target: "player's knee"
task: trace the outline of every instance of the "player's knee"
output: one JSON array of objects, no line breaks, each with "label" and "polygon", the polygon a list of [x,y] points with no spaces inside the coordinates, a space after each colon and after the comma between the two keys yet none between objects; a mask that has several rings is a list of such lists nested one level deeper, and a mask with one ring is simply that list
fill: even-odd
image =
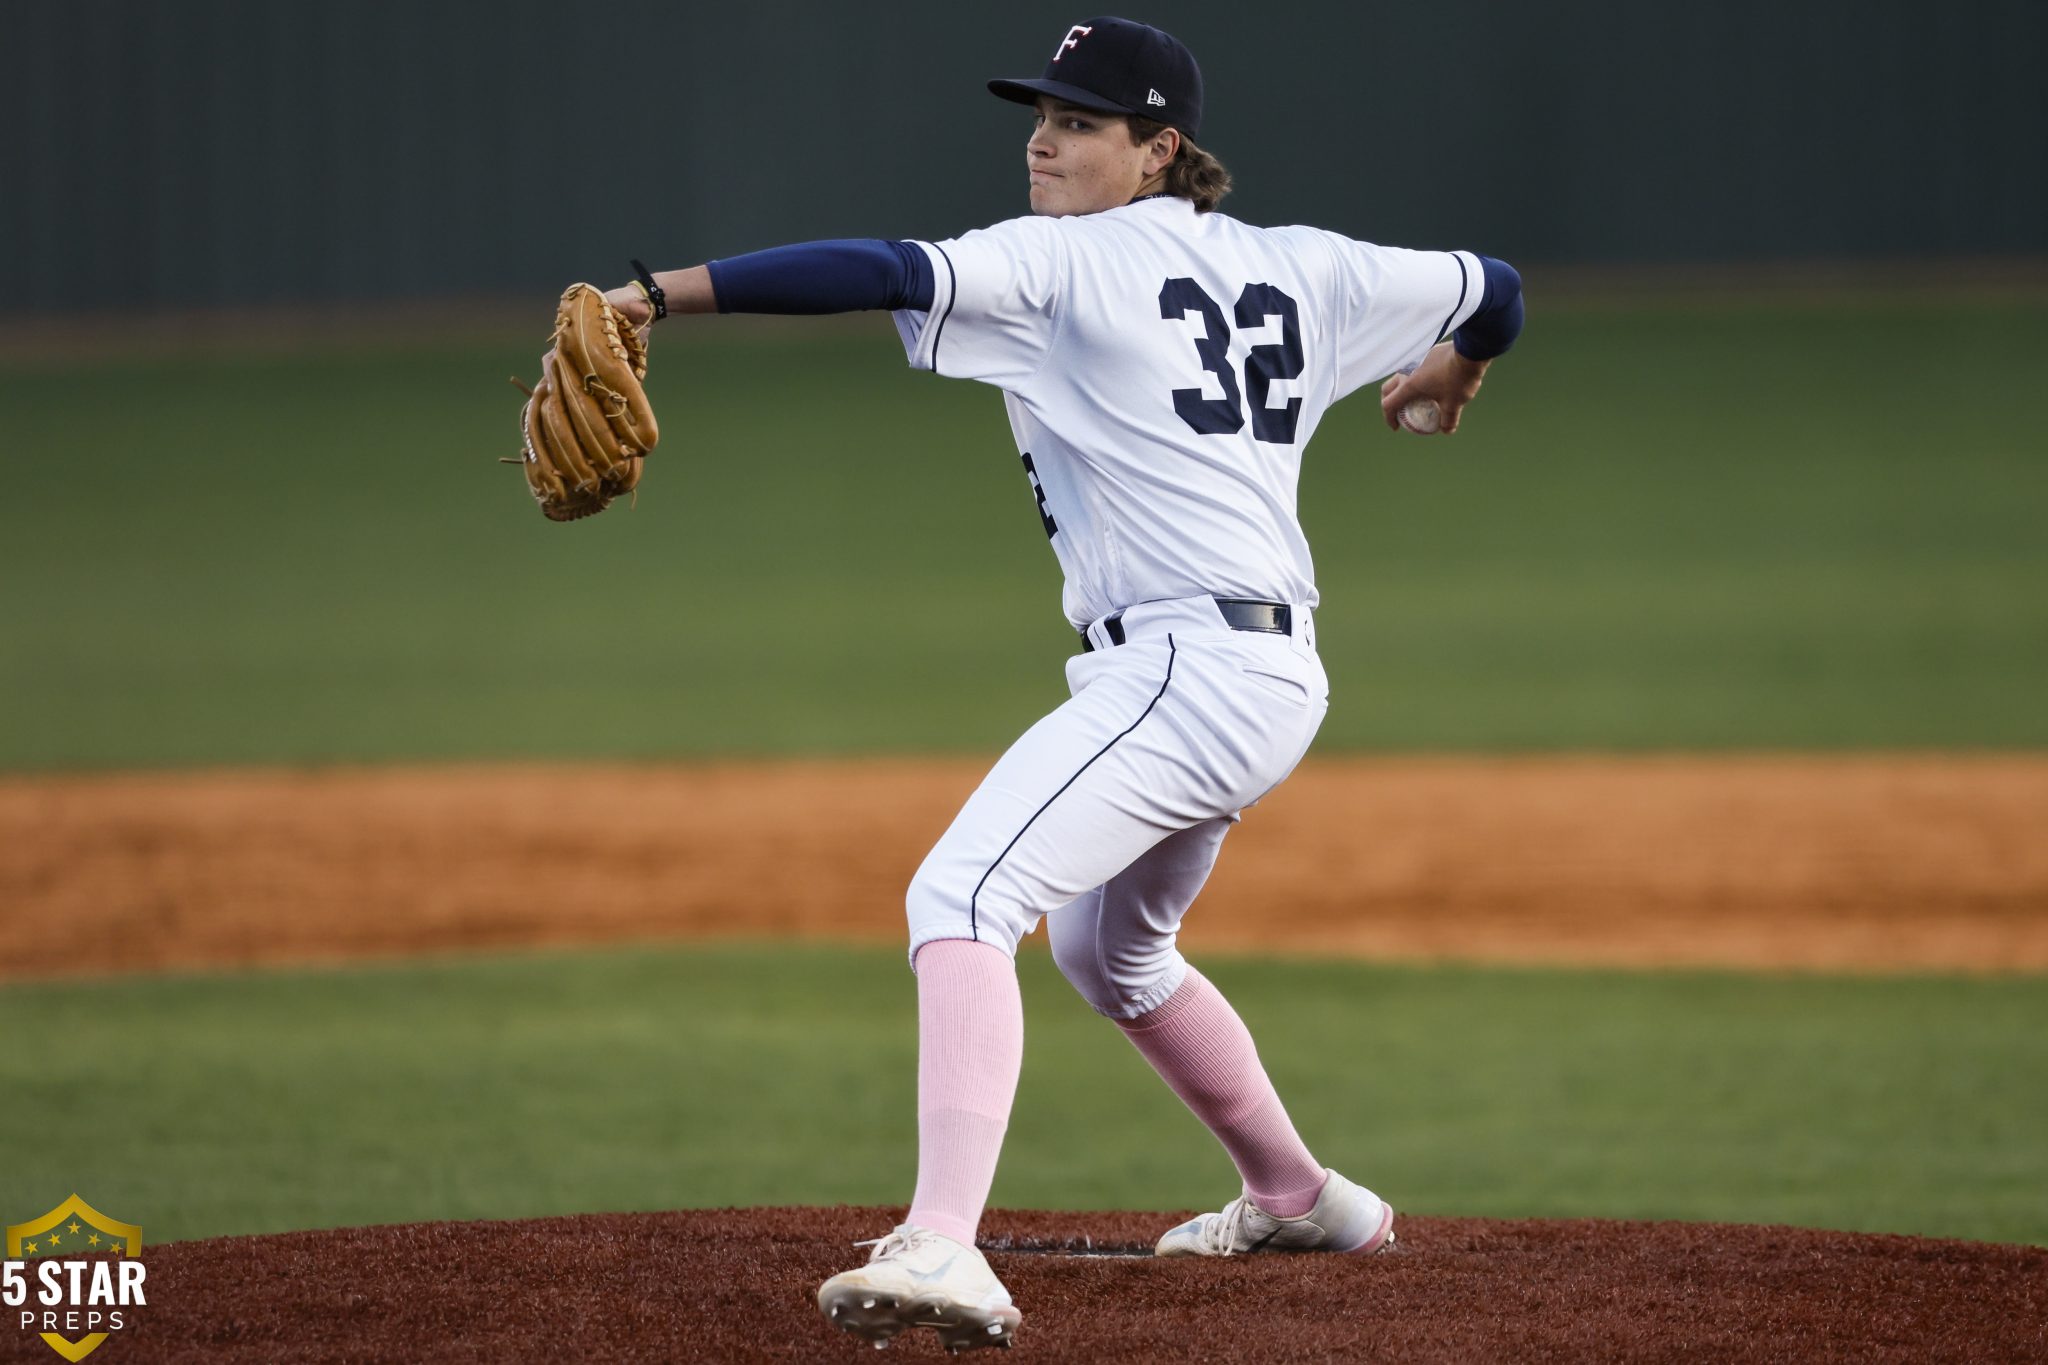
[{"label": "player's knee", "polygon": [[928,862],[912,879],[906,892],[905,903],[907,926],[913,940],[939,936],[935,931],[961,930],[956,934],[948,933],[944,936],[971,937],[967,907],[961,897],[934,874]]},{"label": "player's knee", "polygon": [[1185,959],[1170,940],[1161,945],[1128,955],[1122,960],[1111,965],[1109,975],[1116,988],[1119,1004],[1118,1012],[1122,1017],[1134,1018],[1158,1008],[1181,984],[1188,968]]},{"label": "player's knee", "polygon": [[968,939],[991,943],[1014,955],[1024,929],[1013,917],[1000,913],[998,907],[987,907],[993,913],[980,913],[970,890],[953,884],[928,861],[912,879],[904,899],[912,958],[924,943],[940,939]]},{"label": "player's knee", "polygon": [[1097,1012],[1116,1019],[1132,1019],[1158,1008],[1179,985],[1186,971],[1185,958],[1170,944],[1157,951],[1101,953],[1092,945],[1068,945],[1064,955],[1055,941],[1055,961],[1064,976]]},{"label": "player's knee", "polygon": [[1059,919],[1057,913],[1050,922],[1054,927],[1049,935],[1052,954],[1056,967],[1072,987],[1092,1006],[1100,1011],[1107,996],[1107,983],[1092,937],[1085,935],[1062,935],[1058,930]]}]

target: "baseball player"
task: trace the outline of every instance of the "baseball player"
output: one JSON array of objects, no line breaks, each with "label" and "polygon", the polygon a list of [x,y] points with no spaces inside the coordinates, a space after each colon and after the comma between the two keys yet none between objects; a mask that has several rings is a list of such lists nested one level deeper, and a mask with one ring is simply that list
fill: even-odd
[{"label": "baseball player", "polygon": [[1058,968],[1095,1010],[1114,1022],[1229,1153],[1244,1188],[1220,1210],[1164,1232],[1158,1256],[1379,1252],[1394,1242],[1393,1211],[1377,1194],[1320,1165],[1295,1130],[1237,1013],[1176,948],[1177,930],[1234,822],[1296,767],[1327,710],[1327,680],[1315,646],[1316,585],[1295,502],[1302,452],[1331,404],[1383,376],[1381,411],[1389,426],[1455,431],[1491,360],[1509,349],[1521,326],[1520,280],[1509,266],[1481,255],[1383,248],[1312,227],[1254,228],[1215,211],[1230,177],[1194,140],[1203,124],[1203,80],[1189,50],[1158,28],[1106,16],[1068,27],[1038,79],[990,81],[992,93],[1034,109],[1026,153],[1031,214],[942,241],[828,241],[784,247],[651,276],[606,295],[635,324],[673,312],[891,312],[912,366],[1001,389],[1035,510],[1065,575],[1064,610],[1081,643],[1065,667],[1072,698],[1029,728],[1003,756],[923,862],[907,893],[909,949],[919,997],[918,1177],[906,1220],[876,1242],[868,1263],[826,1281],[817,1300],[830,1321],[879,1347],[907,1328],[933,1327],[948,1349],[1010,1345],[1022,1316],[974,1243],[1020,1074],[1023,1026],[1013,953],[1043,918]]}]

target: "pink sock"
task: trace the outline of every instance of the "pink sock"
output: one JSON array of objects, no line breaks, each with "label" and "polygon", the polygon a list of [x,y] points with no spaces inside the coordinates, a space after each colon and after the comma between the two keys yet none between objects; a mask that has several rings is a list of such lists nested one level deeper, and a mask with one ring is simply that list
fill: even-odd
[{"label": "pink sock", "polygon": [[1325,1172],[1300,1139],[1261,1063],[1248,1029],[1216,987],[1190,965],[1184,981],[1160,1007],[1133,1020],[1117,1020],[1137,1049],[1227,1150],[1255,1204],[1277,1217],[1294,1217],[1309,1212],[1325,1184]]},{"label": "pink sock", "polygon": [[921,947],[916,956],[920,1030],[918,1105],[919,1159],[916,1190],[906,1221],[928,1227],[971,1246],[994,1176],[1021,1068],[1023,1041],[1022,1005],[1014,961],[998,946],[970,940],[936,940]]}]

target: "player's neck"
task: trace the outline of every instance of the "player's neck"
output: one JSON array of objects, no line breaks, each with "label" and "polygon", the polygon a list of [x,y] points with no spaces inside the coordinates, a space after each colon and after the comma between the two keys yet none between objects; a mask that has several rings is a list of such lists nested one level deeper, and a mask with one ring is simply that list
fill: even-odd
[{"label": "player's neck", "polygon": [[1166,171],[1163,169],[1153,175],[1145,178],[1136,189],[1128,202],[1133,203],[1146,199],[1160,196],[1164,193],[1167,179]]}]

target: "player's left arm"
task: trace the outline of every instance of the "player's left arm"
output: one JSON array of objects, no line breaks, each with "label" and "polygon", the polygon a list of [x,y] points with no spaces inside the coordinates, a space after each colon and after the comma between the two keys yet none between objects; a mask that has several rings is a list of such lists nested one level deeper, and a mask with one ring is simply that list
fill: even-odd
[{"label": "player's left arm", "polygon": [[880,311],[891,313],[911,366],[949,377],[974,379],[1013,391],[1029,384],[1042,369],[1062,318],[1066,252],[1056,220],[1027,216],[940,241],[841,239],[778,247],[663,274],[610,291],[605,297],[636,326],[650,316],[649,297],[664,297],[668,312],[807,314]]},{"label": "player's left arm", "polygon": [[1449,340],[1436,344],[1413,372],[1391,376],[1382,386],[1382,415],[1390,430],[1401,430],[1400,413],[1405,406],[1423,399],[1435,400],[1441,415],[1441,432],[1455,433],[1462,409],[1475,398],[1491,362],[1511,348],[1523,327],[1524,309],[1519,273],[1502,260],[1479,256],[1486,284],[1479,306]]},{"label": "player's left arm", "polygon": [[[700,265],[691,268],[653,273],[650,278],[661,293],[664,314],[700,314],[717,312],[717,303],[708,266]],[[636,327],[647,324],[653,317],[653,296],[642,289],[637,282],[610,290],[605,295],[606,301]]]},{"label": "player's left arm", "polygon": [[652,290],[636,282],[609,291],[605,298],[637,327],[654,315],[652,300],[659,296],[666,313],[731,313],[814,314],[930,307],[934,285],[930,265],[922,250],[912,244],[874,239],[840,239],[782,246],[651,276]]}]

